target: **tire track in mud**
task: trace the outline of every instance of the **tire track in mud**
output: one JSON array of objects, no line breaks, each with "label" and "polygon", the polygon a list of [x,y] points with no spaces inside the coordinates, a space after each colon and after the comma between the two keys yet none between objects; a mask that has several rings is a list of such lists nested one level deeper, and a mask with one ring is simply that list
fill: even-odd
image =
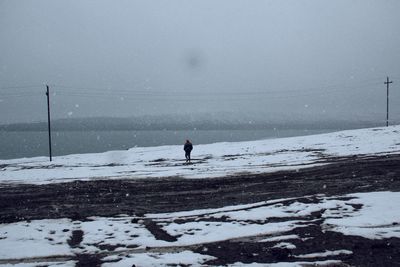
[{"label": "tire track in mud", "polygon": [[140,216],[145,213],[156,213],[211,208],[233,205],[259,202],[273,199],[295,197],[318,194],[332,195],[359,192],[389,190],[400,191],[400,155],[388,155],[386,156],[377,156],[340,158],[326,165],[291,171],[284,171],[273,173],[236,176],[232,177],[205,179],[186,179],[174,178],[158,179],[75,181],[67,183],[40,185],[0,185],[0,223],[7,223],[25,220],[67,218],[84,220],[88,216],[103,216],[107,217],[123,214]]},{"label": "tire track in mud", "polygon": [[[268,234],[260,234],[237,237],[219,241],[206,242],[184,246],[177,246],[147,247],[143,248],[120,245],[92,244],[100,249],[100,252],[90,254],[86,253],[72,256],[39,257],[15,260],[0,260],[0,264],[36,263],[76,261],[76,266],[99,266],[103,263],[115,261],[137,254],[177,253],[187,251],[215,257],[215,259],[207,261],[204,265],[225,265],[237,262],[250,263],[254,262],[263,263],[292,262],[308,262],[313,266],[315,261],[333,260],[341,262],[333,266],[376,266],[396,266],[396,262],[400,262],[400,239],[393,238],[381,240],[375,240],[354,236],[347,236],[340,233],[323,229],[324,219],[323,215],[325,208],[307,215],[303,216],[277,218],[271,217],[265,222],[258,222],[254,221],[251,223],[262,223],[293,221],[298,221],[298,227],[280,233]],[[161,225],[168,221],[179,224],[194,222],[214,221],[231,222],[236,220],[212,216],[218,213],[244,211],[274,205],[290,206],[296,202],[307,204],[318,204],[324,197],[308,196],[307,197],[279,200],[248,207],[234,208],[223,211],[206,211],[196,215],[183,216],[172,220],[175,216],[170,218],[164,216],[157,218],[155,214],[153,220],[145,217],[130,219],[132,223],[139,223],[143,225],[153,234],[156,239],[172,242],[176,241],[176,237],[170,235],[162,229]],[[67,242],[71,248],[77,248],[81,242],[84,235],[82,230],[73,230]],[[292,248],[280,247],[282,240],[270,240],[274,237],[287,236]],[[339,197],[334,200],[348,201],[354,198],[348,197]],[[301,255],[322,254],[308,259]],[[355,204],[354,209],[360,209],[362,205]],[[338,254],[322,255],[326,252],[334,252]],[[109,256],[116,256],[116,258],[105,260]],[[175,240],[167,240],[174,237]],[[263,241],[266,237],[269,241]],[[165,232],[168,236],[166,239]]]}]

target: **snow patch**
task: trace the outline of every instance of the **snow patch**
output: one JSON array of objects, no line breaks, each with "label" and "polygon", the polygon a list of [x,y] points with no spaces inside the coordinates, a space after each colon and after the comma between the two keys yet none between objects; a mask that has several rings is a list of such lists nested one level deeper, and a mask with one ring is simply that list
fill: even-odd
[{"label": "snow patch", "polygon": [[64,182],[79,180],[135,178],[166,177],[201,178],[220,177],[245,173],[259,173],[274,172],[284,170],[292,170],[325,164],[327,159],[331,157],[359,155],[387,154],[400,153],[400,126],[345,131],[333,133],[317,135],[243,142],[219,143],[204,145],[195,145],[193,153],[193,164],[186,164],[183,155],[182,146],[137,147],[124,151],[109,151],[104,153],[71,155],[54,157],[52,162],[48,162],[48,157],[41,157],[6,160],[0,160],[1,165],[0,178],[0,183],[19,183],[42,184]]}]

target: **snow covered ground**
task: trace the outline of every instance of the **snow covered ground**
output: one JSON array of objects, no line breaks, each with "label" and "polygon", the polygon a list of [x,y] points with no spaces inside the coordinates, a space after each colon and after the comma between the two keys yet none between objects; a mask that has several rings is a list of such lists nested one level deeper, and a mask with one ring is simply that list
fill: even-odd
[{"label": "snow covered ground", "polygon": [[51,163],[46,157],[27,158],[10,160],[0,160],[0,183],[25,183],[40,184],[104,178],[112,179],[127,178],[170,177],[197,178],[223,177],[229,175],[237,175],[245,173],[259,173],[302,168],[325,163],[329,158],[355,155],[400,153],[400,126],[392,126],[390,127],[345,131],[319,135],[255,141],[230,143],[219,143],[204,145],[195,145],[192,154],[193,164],[185,164],[182,146],[168,146],[144,148],[134,148],[124,151],[112,151],[94,154],[83,154],[55,157]]},{"label": "snow covered ground", "polygon": [[[320,242],[321,233],[330,233],[368,240],[384,240],[390,238],[400,238],[400,192],[385,191],[348,194],[335,196],[316,195],[272,200],[249,204],[208,209],[138,215],[121,215],[114,217],[91,217],[84,220],[74,220],[69,218],[34,220],[0,224],[0,266],[16,266],[20,267],[35,266],[74,266],[82,255],[95,255],[104,267],[121,266],[165,266],[169,264],[201,266],[217,259],[218,249],[224,250],[223,243],[229,241],[228,247],[237,242],[250,242],[264,245],[269,251],[279,250],[286,255],[286,261],[274,261],[269,264],[233,262],[228,266],[301,266],[305,264],[329,265],[341,263],[343,258],[353,256],[354,250],[340,242],[335,248],[320,249],[312,242]],[[52,163],[43,157],[0,161],[0,184],[43,184],[103,178],[114,179],[121,178],[132,179],[154,177],[210,178],[247,173],[259,173],[302,168],[329,163],[329,159],[357,155],[387,155],[400,153],[400,126],[346,131],[320,135],[235,143],[220,143],[195,146],[193,151],[194,163],[187,165],[182,158],[182,146],[170,146],[147,148],[135,148],[125,151],[111,151],[106,153],[74,155],[56,157]],[[313,249],[306,252],[300,249],[305,244]]]},{"label": "snow covered ground", "polygon": [[[332,231],[354,236],[359,236],[371,239],[379,239],[393,237],[400,238],[400,198],[400,192],[373,192],[352,194],[338,197],[328,197],[317,195],[300,198],[281,199],[250,204],[211,209],[159,214],[146,214],[141,217],[122,215],[113,218],[93,217],[86,221],[75,221],[68,219],[26,221],[0,225],[0,266],[14,266],[4,264],[8,261],[24,259],[32,264],[14,262],[19,266],[34,266],[45,262],[51,266],[74,266],[74,255],[96,253],[102,256],[103,266],[164,266],[168,264],[183,264],[200,265],[216,258],[209,254],[205,246],[201,251],[192,251],[204,244],[228,240],[235,240],[253,238],[257,242],[269,242],[271,247],[278,247],[294,250],[298,244],[314,238],[312,234],[301,236],[292,233],[296,229],[316,225],[316,219],[310,216],[317,211],[321,213],[321,226],[324,231]],[[340,261],[331,259],[332,256],[351,255],[353,251],[346,249],[318,251],[306,254],[293,254],[291,259],[299,259],[292,262],[273,264],[267,266],[300,266],[304,263],[339,263]],[[153,232],[149,230],[149,221],[157,225],[164,234],[174,238],[168,241],[155,238]],[[236,263],[231,266],[240,266],[244,263]]]}]

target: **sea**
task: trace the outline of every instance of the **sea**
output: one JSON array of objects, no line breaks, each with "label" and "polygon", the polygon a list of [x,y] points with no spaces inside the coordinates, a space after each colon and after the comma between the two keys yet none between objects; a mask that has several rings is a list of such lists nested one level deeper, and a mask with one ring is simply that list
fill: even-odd
[{"label": "sea", "polygon": [[[144,147],[170,145],[183,145],[186,139],[190,139],[194,145],[201,144],[207,144],[219,142],[234,142],[297,136],[310,135],[335,131],[332,129],[314,129],[310,130],[300,129],[258,129],[256,130],[179,130],[175,131],[169,130],[152,130],[130,131],[126,130],[100,131],[53,131],[51,136],[52,142],[52,156],[58,156],[72,154],[97,153],[113,150],[126,150],[133,147]],[[43,156],[49,156],[49,149],[48,132],[44,131],[0,131],[0,159],[10,159]]]}]

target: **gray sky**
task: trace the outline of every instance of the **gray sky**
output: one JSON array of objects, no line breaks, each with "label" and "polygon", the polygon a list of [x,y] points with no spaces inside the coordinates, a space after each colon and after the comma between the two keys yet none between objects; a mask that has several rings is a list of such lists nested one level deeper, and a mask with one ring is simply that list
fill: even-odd
[{"label": "gray sky", "polygon": [[388,75],[394,82],[391,86],[391,118],[400,123],[400,0],[337,0],[333,1],[315,0],[267,0],[263,1],[209,0],[190,1],[184,0],[103,1],[31,0],[0,0],[0,123],[46,120],[45,83],[50,84],[53,118],[100,116],[131,116],[149,114],[223,113],[228,112],[268,118],[328,119],[384,120],[386,115],[386,88],[383,83]]}]

